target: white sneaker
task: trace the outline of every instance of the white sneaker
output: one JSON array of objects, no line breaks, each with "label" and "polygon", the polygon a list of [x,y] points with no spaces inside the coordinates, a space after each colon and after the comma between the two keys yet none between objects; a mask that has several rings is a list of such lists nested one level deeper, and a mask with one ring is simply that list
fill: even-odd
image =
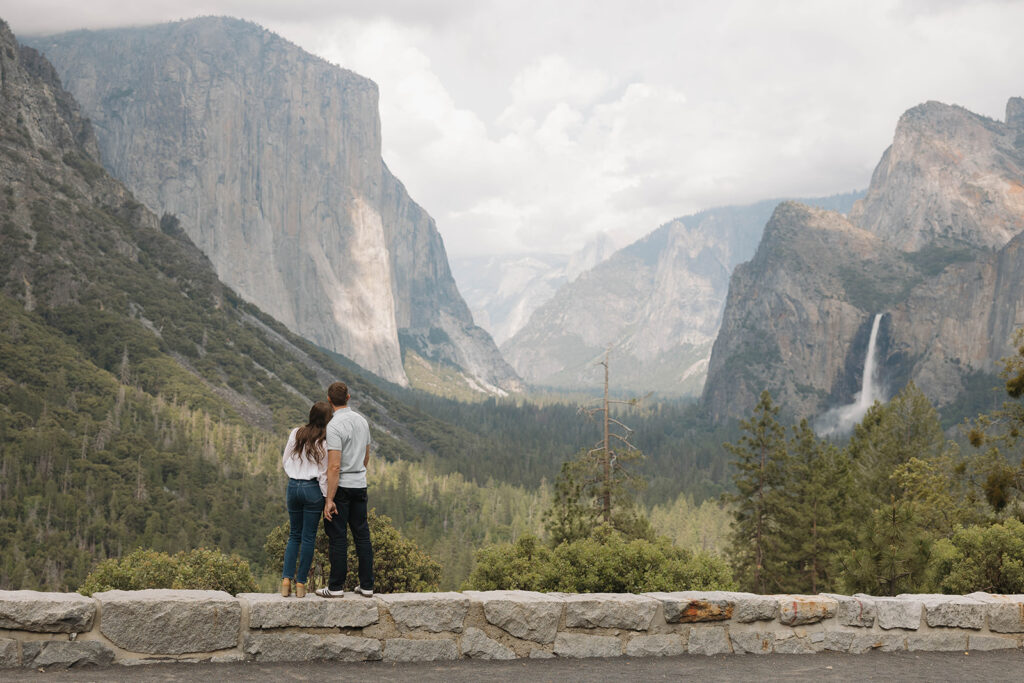
[{"label": "white sneaker", "polygon": [[360,595],[366,597],[373,597],[373,589],[364,589],[357,586],[353,591]]},{"label": "white sneaker", "polygon": [[316,589],[315,594],[320,597],[325,598],[344,598],[344,591],[332,591],[327,587],[323,587]]}]

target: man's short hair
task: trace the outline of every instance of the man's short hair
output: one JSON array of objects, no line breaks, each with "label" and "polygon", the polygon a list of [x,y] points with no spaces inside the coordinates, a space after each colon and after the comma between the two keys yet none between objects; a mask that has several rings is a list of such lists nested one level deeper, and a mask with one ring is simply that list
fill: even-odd
[{"label": "man's short hair", "polygon": [[327,395],[331,403],[335,406],[344,406],[348,403],[349,397],[349,391],[347,386],[343,381],[338,381],[331,384],[328,388]]}]

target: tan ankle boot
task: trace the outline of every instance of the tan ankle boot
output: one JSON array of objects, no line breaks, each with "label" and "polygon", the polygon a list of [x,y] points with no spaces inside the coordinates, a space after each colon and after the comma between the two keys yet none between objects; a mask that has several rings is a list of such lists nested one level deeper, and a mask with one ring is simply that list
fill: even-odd
[{"label": "tan ankle boot", "polygon": [[305,597],[306,593],[306,587],[304,583],[295,583],[295,594],[297,598],[301,598]]},{"label": "tan ankle boot", "polygon": [[281,584],[281,593],[282,597],[289,597],[291,592],[291,583],[289,578],[283,578]]}]

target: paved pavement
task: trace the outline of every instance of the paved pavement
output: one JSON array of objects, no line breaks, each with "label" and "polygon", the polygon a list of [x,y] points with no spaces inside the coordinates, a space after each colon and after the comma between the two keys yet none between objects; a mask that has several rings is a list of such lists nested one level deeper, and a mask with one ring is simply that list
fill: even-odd
[{"label": "paved pavement", "polygon": [[788,683],[799,681],[1024,681],[1024,651],[1005,650],[992,652],[958,653],[893,653],[790,655],[687,656],[667,658],[647,658],[520,660],[507,662],[468,660],[444,663],[393,664],[381,662],[360,663],[224,664],[162,664],[74,669],[61,672],[39,672],[32,670],[0,670],[0,678],[4,683],[20,681],[145,681],[195,683],[246,681],[285,683],[292,681],[371,681],[416,683],[498,681],[528,681],[535,683],[653,681],[689,679],[703,681],[763,681],[782,678]]}]

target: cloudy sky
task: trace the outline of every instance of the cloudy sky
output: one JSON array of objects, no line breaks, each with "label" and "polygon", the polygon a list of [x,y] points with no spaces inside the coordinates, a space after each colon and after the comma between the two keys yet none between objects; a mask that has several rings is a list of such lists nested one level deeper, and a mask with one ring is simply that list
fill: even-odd
[{"label": "cloudy sky", "polygon": [[0,16],[21,34],[151,23],[211,14],[238,16],[261,24],[314,53],[376,81],[380,85],[384,159],[413,195],[435,218],[452,256],[539,251],[572,253],[601,231],[623,245],[677,216],[716,206],[774,197],[823,195],[864,188],[903,110],[929,99],[953,103],[1002,120],[1007,97],[1024,94],[1024,1],[884,0],[832,1],[536,0],[291,0],[159,0],[145,3],[110,0],[0,0]]}]

